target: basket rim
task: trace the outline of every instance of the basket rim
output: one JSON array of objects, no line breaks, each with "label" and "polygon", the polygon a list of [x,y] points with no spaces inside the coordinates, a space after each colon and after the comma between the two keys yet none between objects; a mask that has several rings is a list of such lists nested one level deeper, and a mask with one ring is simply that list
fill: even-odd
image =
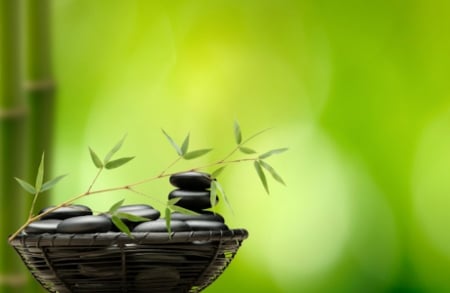
[{"label": "basket rim", "polygon": [[106,246],[114,244],[165,244],[186,243],[198,241],[240,241],[248,238],[248,231],[244,229],[231,229],[229,230],[207,231],[198,231],[172,232],[170,235],[166,232],[131,232],[132,238],[122,232],[87,233],[73,234],[54,233],[54,234],[47,233],[41,234],[20,234],[10,241],[10,245],[17,247],[50,247],[91,246],[104,245]]}]

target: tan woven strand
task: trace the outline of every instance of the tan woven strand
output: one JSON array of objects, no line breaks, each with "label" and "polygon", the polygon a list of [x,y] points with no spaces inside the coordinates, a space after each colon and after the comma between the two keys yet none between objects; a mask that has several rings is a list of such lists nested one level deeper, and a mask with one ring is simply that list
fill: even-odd
[{"label": "tan woven strand", "polygon": [[55,84],[53,80],[49,79],[45,80],[35,81],[30,81],[26,82],[25,87],[27,90],[32,91],[41,91],[54,90],[56,85]]},{"label": "tan woven strand", "polygon": [[15,107],[17,108],[5,109],[0,109],[0,119],[11,118],[20,118],[26,116],[27,112],[27,108],[23,107]]},{"label": "tan woven strand", "polygon": [[25,284],[27,280],[27,276],[23,274],[19,274],[1,275],[0,273],[0,284],[8,285],[14,287],[18,287]]}]

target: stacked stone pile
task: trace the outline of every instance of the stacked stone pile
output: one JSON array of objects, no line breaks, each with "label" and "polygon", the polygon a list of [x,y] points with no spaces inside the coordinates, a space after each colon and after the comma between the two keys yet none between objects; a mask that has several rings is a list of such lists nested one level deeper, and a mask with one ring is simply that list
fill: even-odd
[{"label": "stacked stone pile", "polygon": [[[180,198],[176,205],[189,210],[196,212],[198,215],[190,215],[176,212],[171,215],[171,232],[194,231],[205,231],[228,230],[223,217],[218,214],[205,210],[211,208],[210,193],[211,182],[212,180],[209,174],[200,172],[184,172],[175,174],[170,177],[170,182],[176,189],[170,192],[168,196],[169,199]],[[109,215],[105,214],[94,215],[91,209],[85,205],[71,205],[59,208],[45,215],[39,220],[29,224],[23,232],[29,234],[56,233],[88,233],[117,232],[118,230],[113,224]],[[148,221],[139,223],[133,222],[123,218],[122,220],[132,232],[167,232],[166,222],[164,218],[161,218],[160,212],[149,205],[145,204],[122,205],[117,211],[118,212],[130,214],[148,219]],[[48,207],[40,211],[41,214],[46,212],[53,207]]]}]

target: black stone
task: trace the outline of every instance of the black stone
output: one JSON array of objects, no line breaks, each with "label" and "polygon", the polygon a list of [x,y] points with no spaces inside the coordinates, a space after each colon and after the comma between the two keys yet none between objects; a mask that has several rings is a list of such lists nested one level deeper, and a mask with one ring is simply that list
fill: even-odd
[{"label": "black stone", "polygon": [[88,215],[90,216],[82,216],[69,218],[64,220],[58,225],[57,230],[58,233],[85,233],[106,232],[111,230],[112,224],[111,220],[107,217],[103,216],[94,216]]},{"label": "black stone", "polygon": [[192,171],[188,172],[179,173],[172,175],[169,180],[172,185],[181,189],[188,190],[205,190],[210,188],[212,179],[210,175],[206,173],[200,172],[196,172]]},{"label": "black stone", "polygon": [[151,291],[162,293],[179,292],[185,292],[185,290],[176,290],[178,285],[180,281],[180,274],[176,268],[170,267],[156,267],[139,272],[135,277],[134,283],[136,292],[143,293],[150,292],[150,287],[155,289]]},{"label": "black stone", "polygon": [[[122,209],[120,208],[116,211],[143,217],[151,220],[155,220],[159,218],[160,217],[160,213],[158,210],[151,208],[143,208],[137,209],[139,208],[133,209],[130,208],[126,209]],[[128,222],[128,220],[126,219],[121,219],[125,222]]]},{"label": "black stone", "polygon": [[88,277],[105,278],[109,279],[120,278],[122,273],[121,266],[120,262],[113,263],[113,262],[109,263],[102,258],[102,262],[98,264],[93,263],[85,264],[79,264],[79,272],[83,275]]},{"label": "black stone", "polygon": [[[145,222],[138,225],[133,229],[133,232],[167,232],[166,222],[165,219],[157,219],[159,220]],[[189,226],[184,222],[182,221],[174,220],[172,221],[171,222],[171,231],[174,232],[190,231],[191,230]]]},{"label": "black stone", "polygon": [[[159,218],[161,213],[157,210],[148,205],[127,205],[129,206],[124,206],[120,207],[117,211],[149,219],[150,220],[155,220]],[[130,230],[132,230],[139,224],[143,222],[135,222],[122,217],[121,216],[121,220],[127,225]],[[115,231],[119,231],[117,227],[113,227],[114,232]]]},{"label": "black stone", "polygon": [[[61,207],[57,209],[42,217],[41,219],[59,219],[63,220],[68,218],[80,216],[92,215],[92,211],[89,207],[82,205],[71,205],[69,206]],[[54,206],[50,206],[48,207],[43,209],[38,213],[41,214],[53,208],[54,208]]]},{"label": "black stone", "polygon": [[125,212],[134,211],[132,210],[149,209],[153,209],[153,207],[149,205],[145,204],[132,204],[128,205],[124,205],[119,207],[117,211]]},{"label": "black stone", "polygon": [[[169,193],[169,199],[177,198],[181,198],[176,204],[176,205],[195,211],[203,210],[204,209],[211,208],[210,195],[210,191],[191,191],[176,189]],[[216,196],[216,202],[218,199]]]},{"label": "black stone", "polygon": [[204,211],[196,215],[192,215],[180,213],[176,212],[172,213],[171,218],[173,220],[178,220],[185,221],[192,220],[213,221],[224,223],[224,218],[220,215],[216,213],[217,214],[210,212]]},{"label": "black stone", "polygon": [[[150,220],[157,220],[160,216],[160,212],[154,209],[147,205],[132,205],[128,206],[123,206],[118,209],[117,212],[125,213],[146,218]],[[135,222],[123,217],[120,217],[123,223],[131,230],[142,222]],[[121,230],[113,224],[111,231],[118,232]],[[111,215],[106,213],[106,214],[103,213],[98,216],[106,217],[111,220]]]},{"label": "black stone", "polygon": [[184,222],[194,231],[211,231],[224,230],[228,230],[228,228],[224,223],[212,221],[193,220],[189,220]]},{"label": "black stone", "polygon": [[128,205],[122,206],[117,209],[117,212],[120,212],[134,215],[146,218],[153,220],[154,220],[160,217],[160,212],[152,207],[152,206],[145,204],[134,204],[132,205]]},{"label": "black stone", "polygon": [[30,223],[25,229],[25,232],[29,234],[53,233],[55,233],[57,229],[58,224],[62,222],[62,220],[56,219],[43,219],[45,220],[41,220]]}]

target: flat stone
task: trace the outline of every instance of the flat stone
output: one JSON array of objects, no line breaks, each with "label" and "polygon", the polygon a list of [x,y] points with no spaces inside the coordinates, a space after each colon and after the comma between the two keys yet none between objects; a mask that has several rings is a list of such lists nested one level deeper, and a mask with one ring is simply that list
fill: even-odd
[{"label": "flat stone", "polygon": [[181,255],[175,254],[167,254],[161,253],[161,250],[154,249],[153,251],[150,249],[146,250],[144,247],[144,252],[132,253],[127,256],[127,260],[131,263],[144,263],[153,265],[158,264],[173,264],[177,265],[186,261],[186,257]]},{"label": "flat stone", "polygon": [[169,180],[172,185],[181,189],[188,190],[205,190],[210,188],[212,179],[210,175],[206,173],[200,172],[196,172],[192,171],[190,172],[184,172],[175,174],[170,176]]},{"label": "flat stone", "polygon": [[[71,206],[67,206],[59,208],[42,217],[41,219],[59,219],[63,220],[68,218],[80,216],[92,215],[92,211],[88,206],[82,205],[69,205]],[[38,213],[41,214],[53,208],[54,208],[54,206],[50,206],[43,209]]]},{"label": "flat stone", "polygon": [[120,207],[119,207],[117,211],[123,212],[127,212],[136,210],[147,209],[155,209],[151,206],[146,204],[132,204],[128,205],[124,205]]},{"label": "flat stone", "polygon": [[43,220],[39,220],[31,223],[25,228],[25,232],[29,234],[34,234],[51,233],[55,233],[57,229],[57,227],[62,221],[63,220],[55,219],[45,219]]},{"label": "flat stone", "polygon": [[205,211],[203,211],[197,215],[193,215],[185,214],[177,212],[172,213],[171,218],[173,220],[178,220],[185,221],[192,220],[213,221],[224,223],[225,222],[224,218],[220,215],[216,213]]},{"label": "flat stone", "polygon": [[[169,193],[169,199],[177,198],[181,198],[176,204],[176,205],[195,211],[203,210],[204,209],[211,208],[210,197],[210,191],[192,191],[176,189]],[[218,198],[215,199],[218,201]]]},{"label": "flat stone", "polygon": [[[161,213],[157,210],[150,207],[151,208],[145,207],[141,208],[125,208],[123,209],[119,208],[117,212],[121,212],[134,215],[137,216],[143,217],[151,220],[155,220],[159,218]],[[127,219],[123,219],[124,223],[129,221]]]},{"label": "flat stone", "polygon": [[184,222],[194,231],[211,231],[224,230],[228,230],[228,227],[223,223],[215,221],[211,221],[193,220],[189,220]]},{"label": "flat stone", "polygon": [[178,284],[180,280],[180,274],[176,268],[170,267],[156,267],[139,272],[135,277],[134,283],[136,291],[146,293],[151,291],[154,292],[165,293],[176,292],[184,292],[184,290],[182,291],[180,289],[176,290]]},{"label": "flat stone", "polygon": [[107,217],[103,216],[95,216],[89,215],[87,216],[81,216],[69,218],[64,220],[58,225],[57,230],[58,233],[87,233],[106,232],[111,230],[112,224],[111,220]]},{"label": "flat stone", "polygon": [[[157,219],[159,220],[145,222],[141,223],[134,228],[132,232],[167,232],[166,222],[165,219]],[[190,231],[191,230],[189,226],[184,222],[182,221],[174,220],[172,221],[171,222],[171,231],[174,232]]]},{"label": "flat stone", "polygon": [[93,277],[113,279],[116,278],[120,278],[122,273],[121,266],[121,262],[113,262],[109,263],[102,258],[102,262],[98,264],[79,264],[79,272],[83,275],[91,278]]}]

